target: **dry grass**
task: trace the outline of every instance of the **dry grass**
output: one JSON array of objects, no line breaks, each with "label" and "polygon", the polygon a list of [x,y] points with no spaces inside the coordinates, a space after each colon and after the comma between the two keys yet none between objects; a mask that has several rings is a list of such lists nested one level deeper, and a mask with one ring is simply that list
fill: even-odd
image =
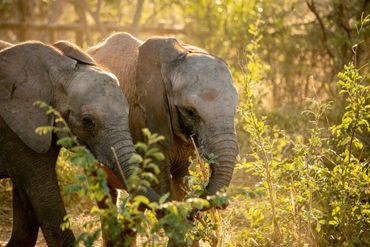
[{"label": "dry grass", "polygon": [[[96,215],[92,216],[89,212],[91,208],[95,203],[91,201],[85,201],[80,204],[75,204],[67,206],[67,212],[71,215],[71,219],[72,229],[76,236],[82,232],[83,227],[84,223],[89,222],[97,222],[98,225],[100,225],[99,219]],[[12,206],[10,200],[6,200],[6,203],[2,202],[0,204],[0,246],[5,246],[11,236],[13,215],[12,214]],[[48,247],[40,229],[36,246],[39,247]],[[96,242],[96,247],[102,246],[102,240],[101,238]]]}]

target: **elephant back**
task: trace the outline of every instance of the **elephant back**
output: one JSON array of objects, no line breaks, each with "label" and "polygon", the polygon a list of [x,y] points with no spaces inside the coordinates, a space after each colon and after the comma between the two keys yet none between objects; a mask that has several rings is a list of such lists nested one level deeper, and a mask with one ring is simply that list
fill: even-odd
[{"label": "elephant back", "polygon": [[13,46],[14,45],[10,43],[5,41],[0,40],[0,51],[6,48]]},{"label": "elephant back", "polygon": [[121,33],[116,33],[108,37],[106,40],[99,44],[88,49],[87,53],[92,56],[99,65],[106,68],[116,75],[119,80],[122,89],[130,105],[134,103],[135,99],[136,85],[135,86],[136,72],[136,68],[138,57],[138,48],[142,42],[131,35],[122,31]]}]

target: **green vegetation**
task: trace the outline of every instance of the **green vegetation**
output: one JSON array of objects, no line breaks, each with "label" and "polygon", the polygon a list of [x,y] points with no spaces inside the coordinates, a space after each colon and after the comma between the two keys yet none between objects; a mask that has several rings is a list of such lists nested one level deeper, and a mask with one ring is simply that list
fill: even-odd
[{"label": "green vegetation", "polygon": [[[108,209],[98,209],[91,201],[101,200],[109,194],[104,174],[90,153],[70,137],[59,141],[65,148],[61,153],[57,168],[65,202],[70,209],[76,207],[62,227],[79,225],[76,234],[81,245],[89,246],[103,234],[121,245],[121,231],[131,236],[138,235],[138,245],[164,246],[169,236],[178,243],[189,244],[200,240],[207,246],[310,246],[370,246],[370,182],[369,171],[370,137],[369,50],[370,32],[369,1],[363,0],[324,1],[302,0],[239,0],[165,1],[145,0],[139,20],[134,18],[140,1],[64,1],[64,12],[54,12],[55,1],[34,1],[33,18],[41,22],[56,23],[86,22],[92,25],[111,23],[127,26],[141,38],[156,34],[139,32],[149,27],[179,27],[185,31],[176,36],[188,43],[196,45],[226,60],[232,71],[239,94],[239,109],[236,121],[240,150],[240,160],[227,196],[221,195],[209,201],[192,198],[200,194],[207,182],[209,161],[205,162],[195,153],[188,184],[190,196],[183,202],[165,202],[166,194],[160,203],[152,203],[134,192],[156,182],[157,169],[154,163],[163,156],[151,145],[161,138],[146,131],[148,142],[136,144],[139,155],[132,158],[140,165],[134,176],[127,180],[130,195],[121,197],[120,206],[116,207],[108,198]],[[10,218],[11,193],[9,180],[0,182],[0,219]],[[80,40],[83,46],[93,45],[109,34],[106,30],[95,32],[87,30]],[[0,5],[0,14],[7,19],[17,19],[12,14],[16,9],[11,1],[3,1]],[[0,29],[1,36],[11,42],[18,42],[16,32]],[[198,213],[196,209],[201,209],[228,204],[228,208]],[[74,33],[57,32],[56,38],[74,40]],[[82,223],[73,219],[80,214],[95,215]],[[27,38],[51,37],[29,32]],[[150,208],[144,212],[138,210],[140,202]],[[101,235],[100,218],[105,222]],[[84,6],[77,7],[76,2],[85,2]]]},{"label": "green vegetation", "polygon": [[[246,66],[248,73],[243,80],[243,93],[247,96],[245,102],[241,104],[241,120],[239,124],[248,135],[251,148],[250,153],[240,165],[241,169],[258,177],[260,182],[254,190],[264,196],[256,203],[246,198],[247,209],[240,213],[249,221],[249,226],[238,233],[238,245],[249,246],[269,244],[287,246],[354,246],[370,244],[370,216],[369,212],[370,179],[368,171],[368,159],[365,154],[364,146],[357,135],[369,132],[369,81],[362,74],[365,68],[356,68],[352,62],[344,66],[344,71],[340,72],[338,84],[341,94],[345,96],[344,107],[345,111],[340,123],[327,128],[327,115],[333,107],[331,102],[325,103],[312,100],[303,114],[308,123],[301,132],[291,135],[269,123],[269,116],[258,115],[252,90],[264,70],[255,51],[258,47],[257,42],[261,36],[255,28],[250,31],[256,37],[247,48],[249,62]],[[368,16],[364,21],[370,21]]]}]

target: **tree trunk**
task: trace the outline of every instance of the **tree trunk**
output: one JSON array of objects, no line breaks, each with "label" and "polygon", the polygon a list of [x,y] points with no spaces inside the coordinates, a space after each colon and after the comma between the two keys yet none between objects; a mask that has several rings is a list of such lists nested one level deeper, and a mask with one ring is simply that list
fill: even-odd
[{"label": "tree trunk", "polygon": [[140,22],[143,9],[144,1],[146,0],[137,0],[136,10],[135,13],[131,26],[131,30],[130,30],[132,35],[137,36],[137,35],[139,31],[139,24]]}]

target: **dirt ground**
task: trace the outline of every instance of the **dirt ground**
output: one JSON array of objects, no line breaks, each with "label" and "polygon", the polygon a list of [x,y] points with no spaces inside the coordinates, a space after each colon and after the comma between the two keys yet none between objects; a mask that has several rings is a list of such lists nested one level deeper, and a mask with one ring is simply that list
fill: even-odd
[{"label": "dirt ground", "polygon": [[[1,247],[5,246],[10,238],[12,229],[12,208],[10,207],[0,207],[0,245]],[[41,247],[47,247],[47,245],[41,231],[40,230],[38,237],[38,238],[36,246]]]},{"label": "dirt ground", "polygon": [[[0,247],[5,247],[10,238],[12,229],[12,209],[10,204],[9,207],[0,206]],[[67,212],[72,215],[71,216],[72,229],[76,236],[81,230],[84,222],[95,220],[99,223],[98,219],[94,219],[89,213],[88,215],[88,210],[81,211],[77,208],[67,208]],[[39,231],[36,247],[48,247],[42,233],[41,228]],[[95,246],[97,247],[102,246],[102,241],[103,240],[99,239]]]},{"label": "dirt ground", "polygon": [[[70,214],[71,218],[72,229],[75,235],[78,236],[83,228],[84,223],[93,221],[100,225],[98,216],[91,216],[90,209],[96,204],[92,201],[84,200],[82,201],[74,201],[74,203],[70,203],[70,206],[67,206],[67,213]],[[1,198],[7,198],[8,200],[4,201],[0,201],[0,247],[5,246],[10,238],[12,229],[12,213],[11,192],[8,188],[6,191],[2,190],[0,185],[0,193],[1,192],[9,194]],[[229,231],[232,230],[233,226],[228,224],[230,222],[223,222],[223,228],[226,233],[222,234],[223,242],[227,243],[231,241]],[[245,175],[237,172],[235,172],[232,184],[245,184]],[[36,246],[39,247],[46,247],[47,245],[41,230],[39,230],[39,233]],[[233,206],[229,206],[227,210],[223,211],[223,215],[227,220],[229,214],[239,206],[235,205],[233,210]],[[100,238],[95,245],[97,247],[103,246],[102,243],[102,239]],[[141,239],[140,238],[137,240],[138,245],[136,246],[140,246]],[[5,184],[3,180],[0,184]],[[249,180],[254,181],[252,178]]]},{"label": "dirt ground", "polygon": [[[11,235],[11,223],[9,222],[0,222],[0,230],[1,228],[0,235],[0,246],[2,247],[6,245]],[[36,245],[38,247],[47,247],[47,245],[43,236],[42,232],[40,231],[38,235],[38,237]]]}]

